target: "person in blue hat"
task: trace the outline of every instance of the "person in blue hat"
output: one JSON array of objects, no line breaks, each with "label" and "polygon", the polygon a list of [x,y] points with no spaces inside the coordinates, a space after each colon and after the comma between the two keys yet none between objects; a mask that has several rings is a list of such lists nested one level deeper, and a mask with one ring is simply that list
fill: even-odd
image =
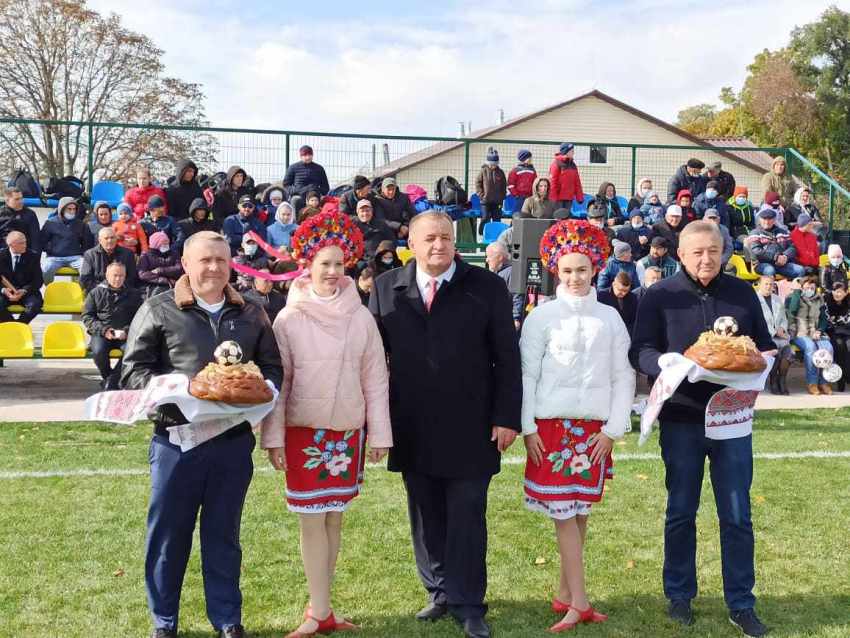
[{"label": "person in blue hat", "polygon": [[522,149],[517,154],[518,164],[510,172],[508,176],[508,194],[516,198],[516,202],[515,211],[520,211],[524,203],[525,199],[533,194],[533,187],[537,177],[537,173],[535,168],[531,162],[532,154],[528,149]]}]

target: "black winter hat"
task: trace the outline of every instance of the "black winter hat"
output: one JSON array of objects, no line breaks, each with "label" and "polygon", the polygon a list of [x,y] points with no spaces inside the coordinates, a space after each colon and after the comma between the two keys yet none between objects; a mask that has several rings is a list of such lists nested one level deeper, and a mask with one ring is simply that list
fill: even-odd
[{"label": "black winter hat", "polygon": [[705,166],[704,162],[696,158],[690,158],[687,162],[687,167],[695,169],[703,169]]},{"label": "black winter hat", "polygon": [[358,190],[366,186],[371,185],[371,181],[366,177],[361,175],[358,175],[353,178],[352,185],[355,190]]}]

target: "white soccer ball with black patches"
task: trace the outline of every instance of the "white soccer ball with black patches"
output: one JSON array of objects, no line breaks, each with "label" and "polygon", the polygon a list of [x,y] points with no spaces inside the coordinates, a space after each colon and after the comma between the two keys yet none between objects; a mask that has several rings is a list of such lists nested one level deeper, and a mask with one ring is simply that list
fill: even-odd
[{"label": "white soccer ball with black patches", "polygon": [[738,333],[738,324],[734,317],[728,316],[723,316],[716,319],[713,326],[713,331],[718,335],[731,337]]},{"label": "white soccer ball with black patches", "polygon": [[815,367],[821,369],[829,368],[833,363],[833,356],[831,352],[823,348],[822,348],[815,351],[812,355],[812,362]]},{"label": "white soccer ball with black patches", "polygon": [[240,363],[243,357],[243,353],[241,347],[236,341],[229,340],[221,343],[217,346],[214,352],[214,357],[217,363],[224,365],[234,365]]},{"label": "white soccer ball with black patches", "polygon": [[824,380],[828,383],[836,383],[842,378],[843,374],[842,368],[838,365],[833,363],[822,372]]}]

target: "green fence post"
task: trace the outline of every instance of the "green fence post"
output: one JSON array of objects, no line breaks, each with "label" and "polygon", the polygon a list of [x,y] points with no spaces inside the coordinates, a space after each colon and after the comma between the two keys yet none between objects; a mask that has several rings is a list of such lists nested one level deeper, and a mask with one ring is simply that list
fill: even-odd
[{"label": "green fence post", "polygon": [[87,159],[88,181],[88,191],[90,195],[92,193],[94,181],[93,177],[94,163],[94,152],[93,125],[89,124],[87,128],[88,132],[88,155]]},{"label": "green fence post", "polygon": [[469,141],[464,141],[464,186],[468,193],[470,193],[469,174],[470,147]]},{"label": "green fence post", "polygon": [[285,153],[285,162],[287,169],[290,164],[290,134],[286,132],[285,137],[285,146],[286,144]]},{"label": "green fence post", "polygon": [[828,199],[829,221],[829,230],[828,234],[831,239],[833,235],[834,217],[834,191],[832,183],[829,183],[829,195]]},{"label": "green fence post", "polygon": [[637,147],[633,145],[631,148],[631,192],[637,192],[637,185],[635,184],[636,178],[636,161]]}]

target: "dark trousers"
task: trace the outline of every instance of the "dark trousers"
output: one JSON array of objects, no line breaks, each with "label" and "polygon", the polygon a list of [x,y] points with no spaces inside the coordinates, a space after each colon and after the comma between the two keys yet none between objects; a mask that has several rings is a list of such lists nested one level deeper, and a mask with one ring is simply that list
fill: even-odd
[{"label": "dark trousers", "polygon": [[123,350],[127,341],[121,340],[114,340],[108,339],[100,335],[94,335],[91,339],[90,347],[92,352],[94,362],[97,367],[104,382],[104,388],[108,390],[118,390],[122,367],[122,360],[120,357],[116,362],[114,369],[111,365],[109,354],[112,349],[118,349]]},{"label": "dark trousers", "polygon": [[149,608],[156,628],[177,629],[180,596],[185,570],[190,554],[196,519],[200,509],[200,543],[207,616],[216,630],[241,623],[242,596],[239,585],[242,552],[239,539],[242,509],[253,472],[252,452],[255,444],[255,436],[241,425],[236,428],[184,453],[162,435],[155,435],[150,446],[151,494],[147,525],[145,580]]},{"label": "dark trousers", "polygon": [[834,350],[834,360],[841,368],[843,373],[842,377],[838,382],[838,390],[843,391],[846,387],[847,382],[850,377],[850,335],[842,334],[832,334],[831,339]]},{"label": "dark trousers", "polygon": [[487,506],[487,493],[491,477],[471,479],[446,479],[406,471],[403,475],[408,497],[408,507],[415,558],[420,578],[433,603],[448,604],[451,614],[459,620],[485,616],[487,609],[484,600],[487,584],[486,558],[487,544],[486,510]]},{"label": "dark trousers", "polygon": [[502,203],[482,203],[482,214],[479,226],[479,234],[483,234],[484,225],[490,221],[495,221],[500,222],[502,219]]},{"label": "dark trousers", "polygon": [[19,305],[24,307],[24,312],[22,312],[17,320],[22,323],[28,324],[41,312],[43,304],[43,300],[40,292],[34,292],[24,296],[19,302],[12,302],[3,295],[0,295],[0,323],[15,321],[14,316],[6,309],[11,305]]},{"label": "dark trousers", "polygon": [[671,600],[692,600],[697,594],[696,559],[696,517],[699,506],[706,456],[710,464],[710,475],[719,520],[722,572],[725,602],[730,611],[753,608],[756,600],[752,592],[755,583],[754,562],[754,538],[752,528],[749,493],[753,475],[752,436],[723,440],[713,440],[705,437],[703,423],[662,422],[660,432],[662,456],[665,465],[668,496],[665,526],[665,543],[663,576],[665,596]]}]

